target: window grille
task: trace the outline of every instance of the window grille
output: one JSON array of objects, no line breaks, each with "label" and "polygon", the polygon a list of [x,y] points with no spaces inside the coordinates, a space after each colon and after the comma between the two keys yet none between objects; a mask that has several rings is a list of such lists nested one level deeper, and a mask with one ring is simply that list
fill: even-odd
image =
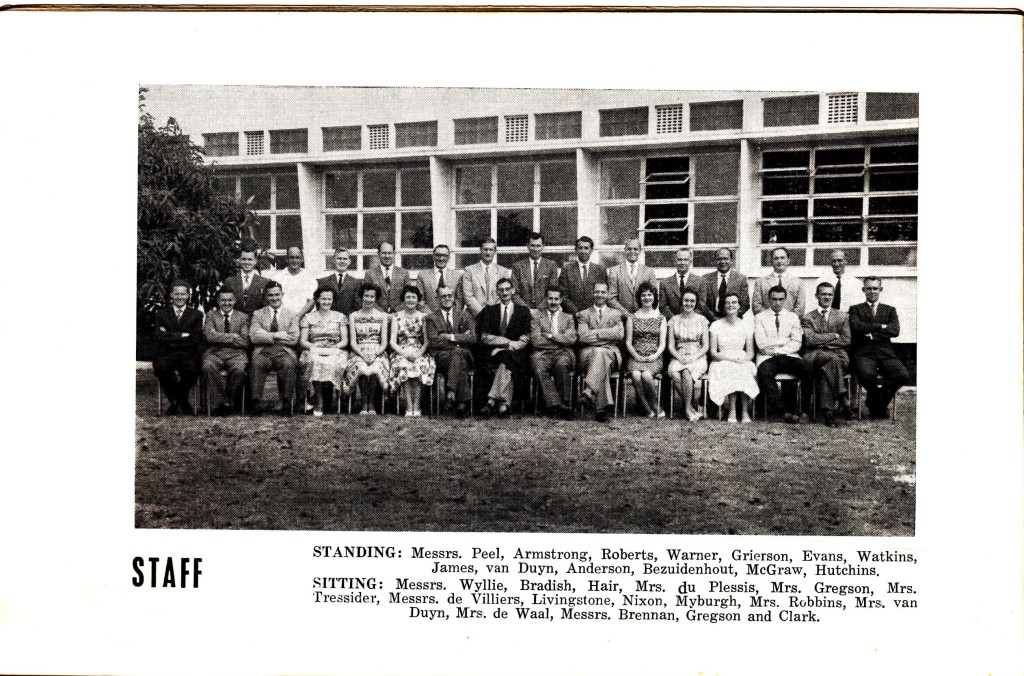
[{"label": "window grille", "polygon": [[389,148],[390,143],[389,132],[389,126],[386,124],[381,124],[377,125],[368,125],[369,145],[369,150],[380,150]]},{"label": "window grille", "polygon": [[274,130],[270,130],[270,150],[272,154],[300,153],[304,153],[308,152],[308,131],[305,127],[300,129]]},{"label": "window grille", "polygon": [[482,117],[480,118],[463,118],[454,120],[455,144],[471,144],[496,143],[498,138],[498,117]]},{"label": "window grille", "polygon": [[223,133],[213,133],[203,134],[205,153],[210,156],[237,156],[239,153],[239,141],[237,132],[225,132]]},{"label": "window grille", "polygon": [[511,143],[528,141],[528,115],[511,115],[505,117],[505,142]]},{"label": "window grille", "polygon": [[538,140],[582,138],[582,112],[570,112],[535,114],[535,138]]},{"label": "window grille", "polygon": [[260,155],[264,153],[264,133],[261,129],[260,131],[249,131],[245,132],[246,144],[246,155]]},{"label": "window grille", "polygon": [[891,93],[870,92],[866,93],[866,119],[869,121],[919,118],[919,95],[915,93]]},{"label": "window grille", "polygon": [[858,102],[858,95],[855,93],[836,93],[828,95],[828,113],[827,122],[830,124],[838,123],[857,122],[858,118],[857,110]]},{"label": "window grille", "polygon": [[425,121],[423,122],[399,123],[395,124],[396,136],[396,147],[400,148],[407,147],[432,147],[437,146],[437,121]]},{"label": "window grille", "polygon": [[601,137],[611,136],[644,135],[648,133],[649,108],[645,107],[637,107],[635,108],[609,109],[599,111],[600,123],[599,133]]},{"label": "window grille", "polygon": [[322,128],[323,140],[323,149],[325,152],[349,150],[361,150],[361,126],[341,126],[339,127],[326,127]]},{"label": "window grille", "polygon": [[703,131],[737,129],[742,129],[743,107],[742,99],[733,101],[722,101],[696,102],[690,104],[690,131]]},{"label": "window grille", "polygon": [[818,124],[819,100],[818,95],[767,98],[763,100],[763,123],[765,127],[797,126]]},{"label": "window grille", "polygon": [[660,134],[669,133],[679,133],[684,131],[683,120],[683,114],[684,108],[682,104],[676,105],[656,106],[656,132]]}]

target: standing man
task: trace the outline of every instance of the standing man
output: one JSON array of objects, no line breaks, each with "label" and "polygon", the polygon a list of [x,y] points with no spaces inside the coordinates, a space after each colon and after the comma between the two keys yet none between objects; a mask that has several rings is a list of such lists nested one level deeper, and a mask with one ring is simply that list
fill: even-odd
[{"label": "standing man", "polygon": [[179,412],[193,416],[194,410],[189,401],[189,395],[198,378],[199,372],[199,353],[202,337],[203,315],[198,310],[186,306],[190,293],[190,286],[184,281],[173,281],[170,292],[171,306],[162,308],[155,315],[156,356],[153,361],[154,372],[169,403],[166,415],[173,415]]},{"label": "standing man", "polygon": [[768,290],[768,308],[757,314],[754,319],[754,333],[756,349],[757,378],[759,387],[766,399],[766,411],[769,418],[783,417],[789,423],[799,423],[800,401],[793,407],[784,406],[779,386],[775,378],[778,374],[787,374],[800,378],[803,373],[803,363],[799,355],[803,335],[800,317],[785,307],[787,292],[781,285]]},{"label": "standing man", "polygon": [[594,242],[590,237],[582,236],[576,240],[576,261],[565,261],[562,267],[558,279],[559,287],[562,291],[562,301],[564,310],[575,315],[582,309],[588,308],[594,304],[594,285],[599,282],[607,288],[607,273],[605,267],[590,260],[594,249]]},{"label": "standing man", "polygon": [[846,313],[832,308],[833,288],[829,283],[821,283],[816,290],[818,308],[809,312],[802,317],[801,324],[804,336],[802,388],[804,395],[804,411],[809,412],[810,392],[816,392],[818,407],[826,426],[836,427],[836,407],[842,405],[846,397],[843,377],[848,368],[849,362],[847,352],[851,339],[849,319]]},{"label": "standing man", "polygon": [[286,416],[291,416],[291,404],[295,389],[297,364],[294,348],[299,338],[299,316],[283,305],[283,293],[280,283],[273,281],[267,284],[266,293],[267,306],[257,311],[252,317],[250,327],[250,340],[253,347],[250,378],[252,415],[259,415],[262,411],[261,398],[268,370],[277,372],[278,388],[282,404],[282,413]]},{"label": "standing man", "polygon": [[755,281],[752,300],[752,305],[755,315],[769,307],[769,292],[772,287],[782,286],[787,292],[785,308],[795,313],[799,316],[804,314],[805,305],[803,281],[788,271],[789,263],[789,257],[788,250],[783,247],[777,247],[771,251],[772,273]]},{"label": "standing man", "polygon": [[592,291],[594,304],[578,313],[577,318],[578,339],[581,346],[580,359],[581,368],[585,374],[583,390],[580,395],[581,402],[587,406],[593,406],[596,412],[595,419],[600,422],[607,422],[609,418],[608,410],[614,407],[610,382],[610,372],[619,368],[622,362],[619,345],[625,336],[621,311],[607,305],[608,287],[606,282],[595,282]]},{"label": "standing man", "polygon": [[235,300],[235,310],[249,315],[265,305],[264,290],[269,279],[262,276],[256,268],[257,262],[257,246],[255,242],[250,241],[243,243],[237,264],[239,269],[238,274],[228,277],[224,282],[221,288],[229,288],[234,292]]},{"label": "standing man", "polygon": [[[208,388],[209,404],[214,415],[230,415],[236,407],[240,407],[248,360],[247,349],[249,345],[249,316],[234,309],[236,304],[234,291],[225,284],[217,293],[218,311],[211,311],[207,313],[203,329],[205,339],[210,346],[202,356],[202,369]],[[226,379],[221,371],[226,371]]]},{"label": "standing man", "polygon": [[[860,280],[846,272],[846,261],[845,252],[841,249],[837,249],[831,252],[830,259],[831,273],[824,275],[817,280],[815,286],[826,281],[834,286],[833,309],[839,309],[848,308],[853,305],[855,289],[861,288]],[[851,331],[853,321],[851,315]]]},{"label": "standing man", "polygon": [[283,305],[299,318],[313,308],[313,296],[318,286],[318,281],[314,275],[303,267],[304,259],[302,249],[298,247],[288,247],[287,252],[287,267],[273,274],[272,279],[280,284],[285,301]]},{"label": "standing man", "polygon": [[531,326],[531,313],[523,304],[513,302],[514,290],[511,279],[504,277],[497,281],[498,303],[484,307],[477,318],[477,330],[482,348],[480,364],[486,364],[494,374],[487,401],[481,412],[485,417],[495,412],[501,417],[507,417],[514,393],[515,380],[521,378],[525,373]]},{"label": "standing man", "polygon": [[716,266],[717,270],[704,276],[699,300],[707,309],[706,316],[710,322],[725,316],[724,301],[726,295],[733,293],[737,294],[740,306],[739,313],[740,318],[749,310],[750,306],[748,283],[746,276],[732,269],[732,252],[726,248],[722,248],[716,251]]},{"label": "standing man", "polygon": [[441,244],[434,247],[433,252],[433,267],[429,270],[419,272],[415,283],[420,290],[422,300],[420,304],[431,312],[435,312],[441,307],[439,297],[442,288],[453,288],[454,306],[461,309],[463,305],[462,298],[462,290],[461,273],[448,267],[450,256],[450,250],[448,246]]},{"label": "standing man", "polygon": [[636,238],[629,238],[624,245],[624,261],[618,265],[609,269],[607,273],[609,293],[608,298],[608,305],[619,310],[625,315],[633,313],[637,308],[635,296],[636,289],[642,282],[648,282],[655,288],[659,287],[654,271],[639,262],[641,250],[640,240]]},{"label": "standing man", "polygon": [[334,256],[335,272],[318,279],[318,288],[330,288],[333,293],[333,299],[332,310],[340,312],[347,316],[361,306],[361,299],[357,298],[361,281],[348,272],[351,260],[349,252],[345,249],[337,249]]},{"label": "standing man", "polygon": [[541,233],[530,233],[528,240],[528,258],[514,263],[512,271],[512,279],[516,292],[517,299],[521,300],[532,310],[545,307],[545,295],[550,286],[557,284],[559,270],[557,264],[551,260],[543,257],[544,242]]},{"label": "standing man", "polygon": [[697,312],[707,317],[709,312],[700,299],[700,293],[703,283],[703,277],[691,271],[692,265],[692,252],[686,248],[681,248],[675,252],[674,262],[676,267],[676,273],[660,281],[659,306],[663,314],[669,319],[682,311],[681,303],[682,293],[688,288],[693,289],[698,295]]},{"label": "standing man", "polygon": [[909,373],[892,348],[891,339],[900,335],[899,317],[895,308],[878,302],[883,289],[881,280],[876,275],[864,278],[863,291],[867,302],[850,307],[850,325],[852,336],[852,347],[851,352],[854,372],[858,380],[867,390],[866,403],[871,419],[888,419],[888,406],[898,390],[910,381]]},{"label": "standing man", "polygon": [[561,292],[556,285],[547,289],[546,307],[534,312],[530,339],[533,349],[530,360],[532,373],[537,380],[549,415],[557,415],[563,419],[570,420],[574,417],[570,403],[572,386],[569,374],[575,369],[575,356],[573,349],[577,336],[574,318],[561,310]]},{"label": "standing man", "polygon": [[444,396],[449,407],[454,403],[457,417],[464,417],[472,401],[472,390],[469,378],[469,372],[473,362],[471,349],[477,340],[473,318],[463,309],[455,307],[456,287],[445,284],[437,289],[438,310],[428,316],[425,321],[429,350],[435,361],[437,374],[444,376],[445,390]]},{"label": "standing man", "polygon": [[480,261],[465,268],[462,278],[463,301],[472,316],[477,317],[486,306],[495,304],[500,300],[496,285],[499,279],[511,279],[512,271],[500,266],[495,262],[496,252],[496,241],[488,236],[480,245]]},{"label": "standing man", "polygon": [[408,271],[394,264],[395,254],[394,246],[388,242],[381,242],[378,246],[378,263],[367,270],[364,279],[378,286],[381,290],[377,303],[381,310],[390,314],[402,303],[401,292],[404,287],[410,283]]}]

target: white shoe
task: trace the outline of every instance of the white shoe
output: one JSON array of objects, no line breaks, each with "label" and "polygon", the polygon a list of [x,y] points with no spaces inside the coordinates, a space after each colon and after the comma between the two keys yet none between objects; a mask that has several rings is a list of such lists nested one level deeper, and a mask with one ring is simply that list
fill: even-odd
[{"label": "white shoe", "polygon": [[658,412],[656,417],[660,419],[665,418],[666,418],[666,412],[662,410]]},{"label": "white shoe", "polygon": [[313,417],[321,417],[323,416],[323,412],[319,410],[314,410],[312,413]]}]

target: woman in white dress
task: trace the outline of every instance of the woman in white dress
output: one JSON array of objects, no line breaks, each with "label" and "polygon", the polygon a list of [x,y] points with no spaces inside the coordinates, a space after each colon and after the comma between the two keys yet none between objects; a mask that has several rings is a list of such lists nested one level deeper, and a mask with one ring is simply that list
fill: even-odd
[{"label": "woman in white dress", "polygon": [[304,315],[300,322],[300,345],[303,351],[299,361],[302,392],[312,388],[314,396],[313,415],[318,417],[323,415],[325,404],[330,401],[332,388],[340,394],[344,392],[344,373],[348,362],[346,348],[349,340],[347,321],[344,314],[331,309],[334,298],[334,290],[321,286],[314,294],[315,309]]},{"label": "woman in white dress", "polygon": [[392,324],[390,344],[393,354],[391,361],[390,376],[392,388],[400,387],[405,404],[407,417],[419,417],[421,413],[420,403],[423,385],[431,385],[434,379],[435,369],[434,359],[427,354],[428,342],[425,326],[426,313],[417,309],[421,299],[421,292],[415,285],[406,285],[402,291],[403,305],[396,310]]},{"label": "woman in white dress", "polygon": [[750,422],[752,418],[750,408],[753,400],[759,392],[756,377],[754,338],[751,325],[739,317],[739,297],[731,293],[724,298],[725,316],[711,324],[709,331],[710,340],[709,397],[720,407],[726,402],[729,423],[737,423],[737,409],[742,422]]},{"label": "woman in white dress", "polygon": [[676,392],[680,396],[684,416],[691,421],[699,420],[702,414],[697,407],[699,380],[707,371],[707,355],[709,348],[709,321],[697,311],[698,293],[689,287],[683,291],[681,299],[681,312],[670,319],[668,325],[668,349],[672,358],[667,369]]}]

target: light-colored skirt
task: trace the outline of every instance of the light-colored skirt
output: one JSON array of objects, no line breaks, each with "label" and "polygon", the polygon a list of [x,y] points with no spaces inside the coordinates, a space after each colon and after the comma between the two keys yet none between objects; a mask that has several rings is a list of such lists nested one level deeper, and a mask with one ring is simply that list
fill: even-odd
[{"label": "light-colored skirt", "polygon": [[685,365],[675,358],[671,359],[667,369],[669,374],[678,373],[685,371],[689,371],[691,379],[697,380],[703,376],[708,370],[707,357],[702,355]]},{"label": "light-colored skirt", "polygon": [[636,361],[632,356],[628,356],[625,370],[626,372],[639,371],[645,371],[654,376],[662,373],[664,365],[663,356],[649,362],[644,362]]},{"label": "light-colored skirt", "polygon": [[323,354],[316,354],[310,350],[303,351],[299,361],[300,371],[302,375],[302,381],[307,384],[311,382],[329,382],[339,391],[346,392],[345,374],[348,363],[348,351],[338,348],[317,348]]},{"label": "light-colored skirt", "polygon": [[729,394],[736,392],[741,392],[753,398],[757,396],[759,392],[756,377],[756,368],[753,362],[748,361],[740,363],[725,361],[714,361],[710,364],[708,379],[708,397],[717,405],[721,405]]},{"label": "light-colored skirt", "polygon": [[354,391],[358,380],[362,376],[373,376],[377,378],[385,391],[390,390],[389,367],[389,361],[386,354],[382,353],[369,362],[357,354],[351,353],[345,373],[345,386],[349,392]]}]

